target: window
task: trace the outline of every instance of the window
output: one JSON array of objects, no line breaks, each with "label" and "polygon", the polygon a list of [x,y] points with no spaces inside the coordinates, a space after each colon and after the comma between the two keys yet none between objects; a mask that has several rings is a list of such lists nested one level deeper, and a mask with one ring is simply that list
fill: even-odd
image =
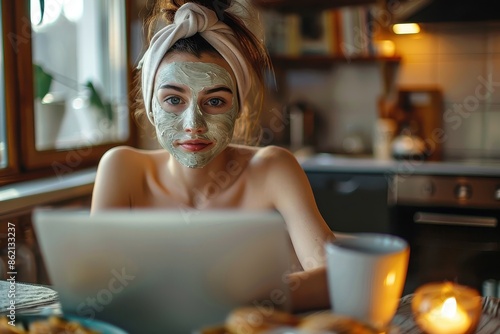
[{"label": "window", "polygon": [[64,149],[125,140],[128,135],[127,117],[128,113],[126,75],[126,43],[123,8],[120,8],[121,1],[45,0],[46,9],[43,20],[40,22],[41,13],[39,0],[31,0],[31,21],[33,29],[32,48],[35,71],[35,144],[36,150]]},{"label": "window", "polygon": [[9,175],[14,177],[0,178],[0,184],[25,179],[32,175],[69,173],[80,168],[96,164],[104,152],[113,146],[132,143],[133,136],[129,108],[129,97],[131,73],[129,63],[129,0],[45,0],[43,9],[40,0],[30,0],[16,1],[0,0],[2,5],[3,46],[1,67],[0,84],[0,101],[6,101],[5,105],[0,105],[0,176]]},{"label": "window", "polygon": [[[3,50],[3,44],[0,44],[0,169],[6,168],[7,164],[7,158],[6,135],[6,122],[5,103],[4,105],[5,97],[4,69]],[[2,27],[2,11],[0,6],[0,36],[3,36]]]}]

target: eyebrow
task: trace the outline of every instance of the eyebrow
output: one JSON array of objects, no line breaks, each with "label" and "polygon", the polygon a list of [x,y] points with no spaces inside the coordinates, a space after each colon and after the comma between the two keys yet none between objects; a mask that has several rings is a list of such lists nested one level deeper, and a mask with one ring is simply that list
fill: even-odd
[{"label": "eyebrow", "polygon": [[164,84],[159,87],[159,89],[170,89],[183,93],[187,92],[186,91],[184,88],[177,86],[168,84]]},{"label": "eyebrow", "polygon": [[[214,87],[216,88],[212,88],[205,91],[206,94],[211,94],[216,92],[223,91],[233,94],[233,92],[230,88],[226,87]],[[159,89],[170,89],[183,93],[187,92],[186,91],[184,88],[177,86],[169,84],[164,84],[160,86]]]},{"label": "eyebrow", "polygon": [[215,88],[209,89],[204,92],[207,94],[209,94],[221,91],[224,91],[233,94],[233,92],[230,88],[226,87],[217,87]]}]

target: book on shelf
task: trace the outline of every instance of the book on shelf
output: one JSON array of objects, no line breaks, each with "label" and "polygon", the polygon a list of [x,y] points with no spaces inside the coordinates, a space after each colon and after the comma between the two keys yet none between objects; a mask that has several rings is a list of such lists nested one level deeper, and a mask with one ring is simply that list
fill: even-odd
[{"label": "book on shelf", "polygon": [[271,55],[290,56],[313,55],[323,55],[348,57],[369,56],[373,55],[373,6],[348,6],[340,8],[319,11],[287,12],[281,12],[274,10],[263,10],[262,16],[264,27],[266,45]]},{"label": "book on shelf", "polygon": [[373,38],[373,30],[376,26],[372,12],[374,7],[366,6],[355,6],[353,7],[344,7],[340,9],[342,38],[340,46],[341,54],[346,57],[361,56],[370,56],[374,55]]},{"label": "book on shelf", "polygon": [[298,21],[300,24],[300,34],[297,38],[299,39],[299,46],[300,54],[305,55],[332,55],[336,54],[336,50],[337,24],[334,11],[323,11],[319,12],[306,12],[300,15]]},{"label": "book on shelf", "polygon": [[266,46],[270,54],[277,55],[299,55],[298,37],[299,32],[294,30],[299,28],[298,23],[294,22],[299,18],[292,14],[285,14],[272,10],[267,10],[262,12],[262,19],[264,27]]}]

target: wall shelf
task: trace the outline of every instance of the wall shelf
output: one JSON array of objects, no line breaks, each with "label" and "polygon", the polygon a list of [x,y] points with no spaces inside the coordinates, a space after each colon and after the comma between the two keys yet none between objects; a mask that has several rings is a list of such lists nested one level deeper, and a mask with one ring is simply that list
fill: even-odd
[{"label": "wall shelf", "polygon": [[401,56],[385,57],[370,56],[354,57],[319,55],[286,56],[285,56],[271,55],[274,68],[292,69],[303,68],[323,68],[332,66],[338,64],[361,63],[374,63],[397,64],[401,61]]}]

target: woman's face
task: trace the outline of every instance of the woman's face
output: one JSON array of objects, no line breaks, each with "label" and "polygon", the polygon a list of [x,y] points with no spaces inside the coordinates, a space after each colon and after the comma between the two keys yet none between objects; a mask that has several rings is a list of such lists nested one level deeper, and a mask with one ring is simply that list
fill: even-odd
[{"label": "woman's face", "polygon": [[200,168],[205,166],[214,158],[227,147],[231,140],[239,110],[236,83],[234,76],[228,64],[220,57],[204,54],[199,58],[189,54],[181,53],[174,53],[166,57],[159,66],[155,80],[155,93],[152,103],[153,116],[158,139],[161,146],[167,150],[182,164],[191,168]]}]

